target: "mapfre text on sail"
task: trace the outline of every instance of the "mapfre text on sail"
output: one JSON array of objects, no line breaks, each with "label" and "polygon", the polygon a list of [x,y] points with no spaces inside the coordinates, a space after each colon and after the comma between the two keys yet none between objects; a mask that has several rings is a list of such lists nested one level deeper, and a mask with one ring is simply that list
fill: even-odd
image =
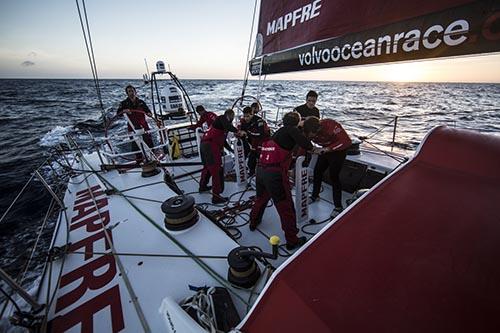
[{"label": "mapfre text on sail", "polygon": [[418,51],[422,48],[430,50],[438,47],[443,43],[451,47],[459,45],[466,41],[469,30],[469,22],[463,19],[452,21],[447,27],[437,24],[431,26],[423,32],[418,29],[397,33],[393,35],[386,35],[375,38],[371,38],[364,41],[357,41],[353,43],[346,43],[342,45],[337,45],[331,48],[317,48],[314,45],[310,51],[298,54],[299,61],[301,66],[306,66],[332,62],[345,61],[386,55],[404,52],[408,53]]},{"label": "mapfre text on sail", "polygon": [[321,0],[316,0],[311,3],[305,5],[276,19],[272,21],[267,23],[267,36],[286,30],[287,28],[295,26],[298,23],[303,23],[312,19],[320,15]]}]

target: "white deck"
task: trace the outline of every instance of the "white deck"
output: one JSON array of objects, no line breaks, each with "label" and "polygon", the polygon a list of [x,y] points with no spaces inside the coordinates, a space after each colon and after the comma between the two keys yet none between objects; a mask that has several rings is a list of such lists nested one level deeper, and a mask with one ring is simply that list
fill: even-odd
[{"label": "white deck", "polygon": [[[107,199],[107,204],[98,210],[102,214],[109,211],[110,221],[106,228],[111,231],[114,249],[118,259],[114,262],[116,271],[112,279],[92,290],[84,287],[84,292],[64,307],[56,310],[56,305],[61,299],[81,287],[83,279],[79,278],[57,290],[48,316],[55,322],[59,319],[68,322],[70,317],[76,313],[77,321],[91,319],[98,332],[111,331],[111,322],[122,314],[124,331],[129,332],[144,331],[139,318],[142,311],[146,323],[153,332],[167,330],[159,310],[162,300],[167,296],[178,302],[193,293],[188,286],[222,286],[219,282],[190,257],[154,257],[140,255],[187,255],[165,233],[170,235],[197,256],[225,256],[238,245],[257,246],[267,253],[272,251],[268,240],[270,236],[277,235],[282,239],[278,260],[269,260],[274,267],[281,265],[293,252],[285,249],[284,238],[276,208],[268,207],[257,230],[253,232],[248,229],[249,209],[241,211],[235,218],[235,225],[245,224],[237,229],[242,233],[237,242],[202,214],[198,223],[186,231],[169,233],[164,226],[164,216],[160,208],[162,202],[176,194],[163,183],[163,172],[153,177],[142,178],[139,168],[120,174],[116,171],[100,172],[101,179],[94,175],[75,177],[69,184],[65,199],[66,210],[69,223],[78,214],[75,210],[75,194],[90,187],[98,185],[102,188],[112,186],[123,193],[127,198],[117,194],[97,196],[97,200]],[[329,215],[333,207],[331,187],[324,183],[320,201],[309,206],[309,216],[322,223],[305,226],[307,233],[315,233],[329,224]],[[102,252],[109,252],[103,238],[92,243],[94,248],[86,248],[96,253],[85,261],[83,254],[67,254],[61,276],[71,276],[102,256]],[[176,179],[177,184],[185,193],[193,196],[197,204],[212,211],[224,208],[211,204],[211,192],[198,193],[199,172]],[[60,227],[55,239],[55,246],[63,246],[69,243],[76,243],[101,231],[87,232],[83,226],[69,232],[69,239],[66,239],[66,222],[63,213],[60,220]],[[102,310],[87,314],[82,309],[86,302],[93,303],[98,298],[118,285],[120,305],[115,307],[104,304]],[[231,197],[229,207],[256,194],[251,185],[246,192],[246,186],[226,181],[223,195]],[[248,308],[243,300],[251,304],[258,295],[232,287],[231,296],[242,319]],[[227,278],[228,263],[224,258],[199,258],[223,279]],[[186,173],[201,169],[201,165],[170,168],[172,175],[178,177]],[[61,263],[60,259],[53,262],[50,285],[52,289],[56,286]],[[398,163],[387,157],[363,154],[355,157],[359,162],[368,157],[379,161],[385,158],[385,166]],[[85,156],[93,170],[100,170],[97,154]],[[93,272],[97,277],[106,275],[110,268],[106,265]],[[47,278],[42,285],[41,302],[46,303]],[[265,282],[263,278],[255,289],[256,294],[262,289]],[[90,169],[84,164],[78,164],[75,169]],[[92,213],[73,222],[78,222],[96,214]],[[137,296],[136,307],[132,301],[131,293]],[[79,323],[69,331],[80,331]],[[306,235],[309,240],[313,236],[300,231],[299,235]],[[349,199],[350,194],[344,193],[343,200]],[[135,205],[144,215],[131,205]],[[100,306],[93,304],[94,309]],[[298,225],[300,230],[304,225]],[[87,269],[91,274],[93,269]],[[129,288],[126,279],[130,282]]]},{"label": "white deck", "polygon": [[[240,215],[236,217],[235,225],[245,224],[237,229],[242,233],[241,237],[237,240],[239,244],[246,246],[257,246],[267,252],[271,252],[272,248],[269,242],[269,238],[274,235],[279,236],[282,242],[279,252],[279,256],[277,260],[268,260],[276,267],[283,263],[294,251],[287,251],[285,247],[285,242],[284,234],[281,228],[280,219],[274,206],[271,199],[263,216],[262,222],[254,232],[250,231],[248,225],[250,208],[241,211]],[[193,196],[198,204],[209,203],[209,210],[215,211],[223,208],[223,205],[211,205],[211,192],[198,193],[198,184],[200,173],[196,173],[176,180],[177,184],[187,193]],[[310,218],[314,218],[318,222],[328,220],[333,207],[332,193],[330,185],[324,183],[320,201],[316,202],[309,206],[309,212]],[[250,197],[255,196],[254,180],[248,190],[246,185],[238,185],[236,182],[226,181],[224,191],[221,195],[230,198],[229,208],[233,206],[238,202],[249,200]],[[177,176],[194,170],[198,167],[177,167],[173,170]],[[305,228],[309,232],[316,233],[328,223],[323,223],[316,225],[309,225]],[[350,198],[350,194],[344,192],[343,197],[345,203],[346,198]],[[309,239],[311,236],[300,231],[299,236],[305,235]],[[301,229],[305,224],[299,224],[297,228]],[[295,192],[292,188],[292,194],[295,199]]]}]

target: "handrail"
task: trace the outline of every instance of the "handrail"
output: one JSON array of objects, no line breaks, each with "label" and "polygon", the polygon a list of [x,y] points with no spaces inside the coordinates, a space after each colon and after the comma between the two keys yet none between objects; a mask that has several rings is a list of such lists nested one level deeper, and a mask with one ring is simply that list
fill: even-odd
[{"label": "handrail", "polygon": [[[12,300],[11,296],[16,293],[24,299],[36,311],[41,309],[42,307],[36,300],[24,291],[22,284],[32,261],[35,257],[34,255],[42,233],[47,225],[48,220],[54,210],[54,202],[57,202],[62,208],[63,205],[61,200],[47,182],[40,172],[43,167],[50,166],[57,180],[60,180],[59,176],[51,166],[50,161],[56,156],[53,152],[49,157],[42,162],[35,170],[11,203],[0,219],[0,223],[5,219],[11,210],[25,192],[29,185],[36,176],[42,183],[52,196],[52,199],[48,206],[47,210],[43,219],[33,248],[22,269],[14,280],[4,272],[0,272],[0,280],[4,280],[11,289],[11,290],[7,295],[6,293],[7,298],[4,303],[0,312],[0,317],[3,317],[5,311]],[[66,158],[65,161],[71,169],[69,162]],[[56,150],[56,154],[60,154],[60,150]],[[59,192],[61,188],[57,187],[57,191]],[[27,294],[30,298],[25,298]]]},{"label": "handrail", "polygon": [[[166,126],[164,126],[146,131],[141,131],[134,133],[120,134],[107,136],[96,140],[103,148],[99,153],[112,160],[119,158],[129,158],[138,153],[142,153],[142,150],[137,150],[122,152],[117,152],[114,148],[122,146],[138,140],[142,140],[142,136],[145,134],[149,134],[158,133],[161,137],[163,134],[163,143],[161,143],[152,147],[146,147],[151,151],[171,146],[169,135],[172,131],[186,129],[190,126],[189,123],[179,123]],[[194,142],[196,139],[196,133],[180,133],[181,136],[188,135],[189,140]],[[192,147],[198,147],[197,144]]]}]

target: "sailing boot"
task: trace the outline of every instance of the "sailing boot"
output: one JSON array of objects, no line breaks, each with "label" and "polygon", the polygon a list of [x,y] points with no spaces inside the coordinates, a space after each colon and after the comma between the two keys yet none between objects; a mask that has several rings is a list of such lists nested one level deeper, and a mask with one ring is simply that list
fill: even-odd
[{"label": "sailing boot", "polygon": [[212,203],[215,204],[220,204],[227,203],[229,199],[227,197],[223,197],[218,195],[214,195],[213,197],[212,195]]},{"label": "sailing boot", "polygon": [[303,245],[307,242],[307,240],[305,236],[300,236],[302,237],[299,237],[296,243],[292,244],[287,243],[286,245],[286,249],[288,250],[292,250],[297,249]]},{"label": "sailing boot", "polygon": [[331,218],[332,216],[332,218],[336,216],[342,212],[343,211],[343,207],[335,207],[332,211],[330,215]]},{"label": "sailing boot", "polygon": [[200,186],[198,192],[201,192],[199,193],[210,191],[212,188],[212,186],[208,186],[206,185],[204,186]]}]

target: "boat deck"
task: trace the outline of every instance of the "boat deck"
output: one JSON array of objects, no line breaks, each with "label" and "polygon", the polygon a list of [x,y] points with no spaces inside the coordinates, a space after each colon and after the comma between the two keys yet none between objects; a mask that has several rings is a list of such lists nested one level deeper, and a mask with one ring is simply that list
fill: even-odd
[{"label": "boat deck", "polygon": [[[250,179],[249,185],[238,185],[236,181],[225,181],[225,187],[222,196],[229,197],[230,201],[227,205],[215,205],[211,203],[212,192],[198,193],[198,181],[201,173],[196,173],[175,180],[177,184],[188,194],[194,197],[198,205],[218,215],[224,216],[221,223],[228,222],[229,232],[235,235],[239,244],[245,246],[257,246],[267,252],[273,251],[268,239],[274,235],[280,237],[281,243],[278,259],[269,261],[276,267],[283,263],[294,251],[286,251],[284,234],[281,228],[280,219],[271,199],[263,216],[262,222],[253,233],[248,226],[251,206],[240,210],[238,206],[244,203],[250,202],[255,195],[255,178]],[[309,238],[323,228],[331,220],[330,215],[333,208],[331,185],[324,184],[320,200],[309,205],[309,217],[320,223],[301,223],[297,225],[300,230],[299,236],[303,235]],[[189,173],[197,167],[176,167],[174,170],[175,174],[184,174]],[[343,196],[344,202],[352,195],[344,191]],[[295,200],[295,192],[293,187],[292,196]]]},{"label": "boat deck", "polygon": [[[70,181],[65,198],[66,211],[60,217],[58,231],[55,235],[54,246],[62,248],[68,244],[67,255],[53,261],[49,268],[50,274],[42,284],[41,295],[55,295],[51,303],[47,298],[42,302],[50,304],[48,316],[54,331],[72,330],[81,325],[98,325],[99,331],[121,328],[131,332],[143,331],[147,325],[153,331],[164,330],[166,323],[159,310],[165,297],[177,303],[194,293],[189,287],[222,286],[228,289],[241,319],[257,298],[272,272],[262,263],[258,263],[263,273],[257,285],[250,291],[230,285],[227,279],[228,267],[227,254],[239,245],[259,247],[263,252],[273,252],[268,238],[275,234],[282,240],[277,260],[267,259],[275,269],[283,264],[295,251],[287,251],[277,212],[271,201],[257,230],[252,232],[248,227],[251,199],[255,194],[251,180],[249,185],[239,185],[234,181],[226,181],[223,195],[231,198],[228,205],[212,205],[210,192],[198,193],[201,165],[196,165],[168,168],[182,192],[194,197],[199,211],[221,217],[218,225],[202,213],[194,227],[178,232],[168,231],[165,227],[161,203],[177,194],[164,183],[164,171],[153,177],[143,178],[140,169],[133,169],[123,173],[116,171],[101,172],[99,156],[94,153],[85,156],[75,169],[87,170]],[[324,183],[320,200],[309,206],[309,217],[320,223],[299,224],[300,234],[310,239],[314,234],[331,224],[332,198],[330,185]],[[384,164],[388,169],[397,162],[386,157],[366,154],[367,159],[388,159]],[[200,160],[196,157],[182,161],[195,162]],[[343,193],[344,201],[350,197],[350,193]],[[359,161],[363,155],[354,157]]]}]

